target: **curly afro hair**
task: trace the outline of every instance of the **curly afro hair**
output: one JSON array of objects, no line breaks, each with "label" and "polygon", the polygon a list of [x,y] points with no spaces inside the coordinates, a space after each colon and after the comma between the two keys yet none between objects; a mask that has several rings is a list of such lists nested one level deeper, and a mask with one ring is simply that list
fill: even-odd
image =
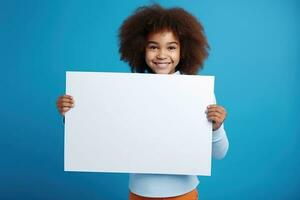
[{"label": "curly afro hair", "polygon": [[145,59],[145,50],[147,42],[147,37],[149,33],[155,33],[165,31],[172,31],[175,36],[180,41],[180,61],[176,68],[179,71],[184,74],[192,75],[197,74],[198,70],[203,68],[203,64],[208,55],[209,46],[205,35],[203,27],[199,21],[192,15],[183,9],[181,8],[174,8],[166,9],[156,4],[149,6],[138,7],[133,14],[124,21],[119,30],[119,52],[122,60],[129,63],[132,72],[143,73],[147,72],[154,73],[147,65]]}]

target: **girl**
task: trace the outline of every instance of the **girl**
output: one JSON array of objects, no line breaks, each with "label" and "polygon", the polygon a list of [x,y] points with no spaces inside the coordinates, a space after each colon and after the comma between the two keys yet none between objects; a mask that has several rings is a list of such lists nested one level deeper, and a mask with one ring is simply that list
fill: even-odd
[{"label": "girl", "polygon": [[[202,69],[203,63],[208,54],[209,47],[204,32],[203,27],[197,19],[183,9],[178,8],[165,9],[157,5],[138,8],[134,13],[124,21],[119,30],[120,46],[119,51],[121,55],[121,60],[129,63],[132,72],[143,73],[170,74],[183,74],[196,75],[199,69]],[[198,199],[197,187],[199,183],[197,176],[185,175],[139,174],[130,174],[129,185],[130,192],[129,196],[129,200],[166,199],[180,200],[189,199],[194,200]],[[207,109],[207,117],[213,124],[212,154],[214,158],[221,159],[226,155],[228,148],[228,140],[223,125],[226,115],[226,111],[222,106],[216,105],[210,105]],[[74,106],[74,99],[69,95],[63,95],[57,101],[57,107],[62,116]]]}]

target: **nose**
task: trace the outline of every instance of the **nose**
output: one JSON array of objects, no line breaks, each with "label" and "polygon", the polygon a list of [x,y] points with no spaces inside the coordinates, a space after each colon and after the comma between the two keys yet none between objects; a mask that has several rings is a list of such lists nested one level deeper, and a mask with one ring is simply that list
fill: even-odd
[{"label": "nose", "polygon": [[156,57],[159,59],[165,59],[166,58],[166,54],[164,50],[162,49],[161,48],[158,52]]}]

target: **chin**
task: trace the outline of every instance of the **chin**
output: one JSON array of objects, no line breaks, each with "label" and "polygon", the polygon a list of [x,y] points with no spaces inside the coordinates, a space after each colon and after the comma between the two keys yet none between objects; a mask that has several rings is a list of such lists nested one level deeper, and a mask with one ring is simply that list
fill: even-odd
[{"label": "chin", "polygon": [[157,74],[167,74],[174,73],[172,71],[174,70],[170,69],[154,69],[153,71]]},{"label": "chin", "polygon": [[170,72],[168,71],[167,71],[158,70],[154,72],[157,74],[170,74]]}]

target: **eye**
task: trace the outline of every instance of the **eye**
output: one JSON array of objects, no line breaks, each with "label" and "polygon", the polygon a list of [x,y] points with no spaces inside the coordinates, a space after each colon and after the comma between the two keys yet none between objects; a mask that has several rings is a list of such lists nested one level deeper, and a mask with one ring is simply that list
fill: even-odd
[{"label": "eye", "polygon": [[154,45],[150,45],[149,44],[148,49],[154,50],[158,48],[158,47]]},{"label": "eye", "polygon": [[170,46],[169,45],[168,50],[172,50],[171,51],[178,49],[177,48],[176,46]]}]

